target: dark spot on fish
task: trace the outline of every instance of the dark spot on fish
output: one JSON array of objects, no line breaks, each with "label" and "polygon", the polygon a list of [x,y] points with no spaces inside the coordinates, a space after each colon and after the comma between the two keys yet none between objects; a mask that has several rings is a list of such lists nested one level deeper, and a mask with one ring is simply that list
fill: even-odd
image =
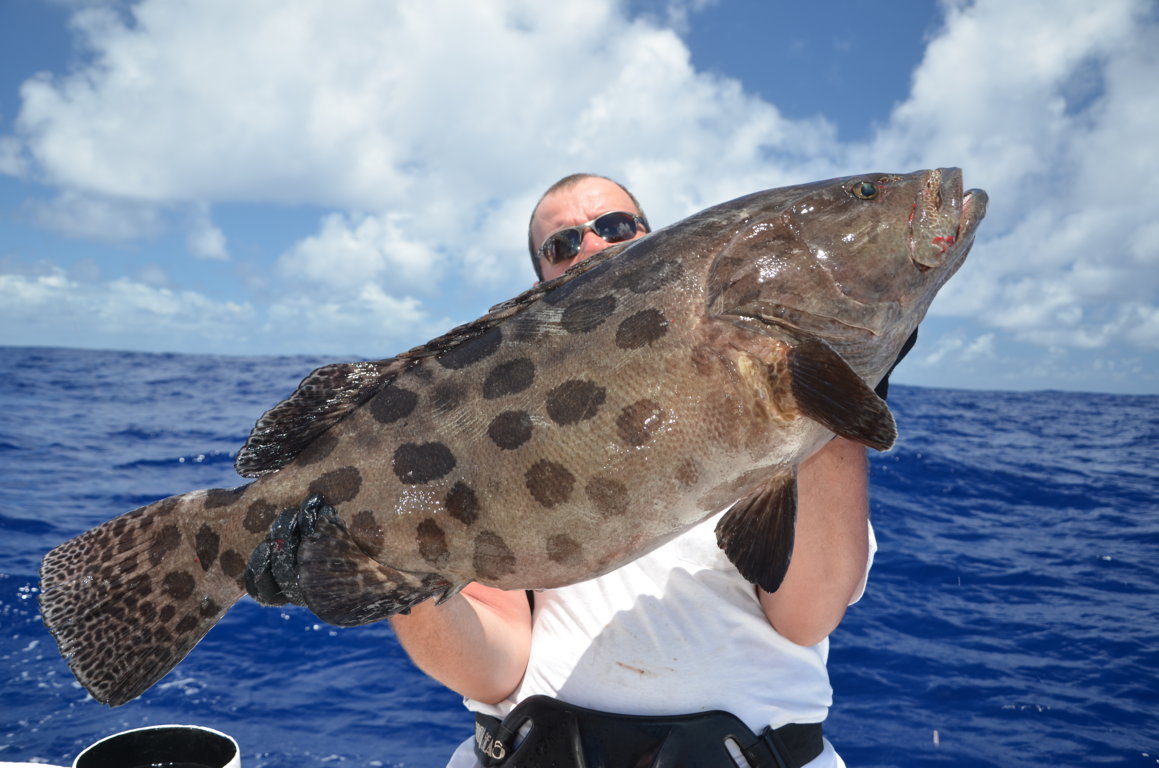
[{"label": "dark spot on fish", "polygon": [[446,382],[435,386],[431,393],[431,406],[438,413],[448,413],[458,408],[462,402],[464,395],[462,387],[455,383]]},{"label": "dark spot on fish", "polygon": [[521,392],[530,387],[534,381],[535,373],[535,366],[530,359],[522,357],[498,365],[490,371],[483,384],[483,395],[485,399],[491,400]]},{"label": "dark spot on fish", "polygon": [[541,459],[530,466],[525,475],[526,485],[533,498],[543,506],[549,508],[568,500],[574,487],[575,478],[566,468],[559,464],[545,459]]},{"label": "dark spot on fish", "polygon": [[453,370],[462,369],[488,357],[498,350],[502,341],[501,329],[497,326],[482,334],[459,344],[445,351],[437,358],[439,363],[445,368]]},{"label": "dark spot on fish", "polygon": [[175,632],[179,634],[186,634],[193,631],[200,623],[198,617],[192,614],[188,614],[182,618],[175,628]]},{"label": "dark spot on fish", "polygon": [[162,623],[167,623],[172,619],[176,612],[175,607],[171,604],[167,604],[160,610],[159,617]]},{"label": "dark spot on fish", "polygon": [[421,382],[429,384],[433,378],[433,374],[432,369],[428,366],[423,364],[424,360],[417,359],[410,362],[405,369],[405,373],[417,380]]},{"label": "dark spot on fish", "polygon": [[573,379],[563,383],[549,392],[547,398],[547,411],[551,419],[561,426],[574,424],[594,417],[605,400],[606,390],[590,381]]},{"label": "dark spot on fish", "polygon": [[154,539],[150,551],[150,559],[153,565],[158,565],[179,545],[182,537],[180,530],[175,525],[169,525],[164,527]]},{"label": "dark spot on fish", "polygon": [[477,575],[482,579],[495,579],[514,572],[516,568],[516,559],[511,549],[499,535],[490,531],[485,531],[476,536],[473,560],[473,567]]},{"label": "dark spot on fish", "polygon": [[377,521],[373,511],[365,510],[359,512],[353,517],[350,528],[351,534],[360,548],[372,557],[380,553],[384,545],[384,533]]},{"label": "dark spot on fish", "polygon": [[683,487],[688,488],[696,484],[699,480],[700,471],[697,462],[690,458],[686,458],[676,467],[676,479]]},{"label": "dark spot on fish", "polygon": [[[153,508],[155,515],[163,517],[172,514],[176,509],[180,501],[178,497],[171,497],[157,503]],[[141,521],[142,527],[152,523],[152,518],[145,518]]]},{"label": "dark spot on fish", "polygon": [[636,265],[619,276],[615,284],[616,289],[626,289],[638,294],[655,291],[679,279],[682,274],[681,263],[676,260],[638,260]]},{"label": "dark spot on fish", "polygon": [[401,482],[408,485],[423,484],[445,476],[456,466],[456,459],[448,447],[439,441],[421,444],[407,443],[400,445],[394,454],[392,465],[394,472]]},{"label": "dark spot on fish", "polygon": [[607,516],[616,516],[624,514],[628,510],[630,501],[628,491],[625,485],[617,480],[595,476],[588,481],[585,486],[585,492],[588,498],[599,512]]},{"label": "dark spot on fish", "polygon": [[338,437],[330,432],[325,432],[315,439],[297,456],[296,463],[300,466],[308,466],[319,462],[329,457],[339,442]]},{"label": "dark spot on fish", "polygon": [[547,541],[547,555],[551,561],[566,565],[578,562],[582,556],[582,546],[567,534],[557,534],[549,537]]},{"label": "dark spot on fish", "polygon": [[436,567],[444,567],[449,560],[449,555],[445,533],[435,520],[428,518],[418,524],[416,531],[419,552],[426,561]]},{"label": "dark spot on fish", "polygon": [[146,601],[139,604],[136,611],[145,622],[151,622],[156,616],[157,612],[155,606],[150,602]]},{"label": "dark spot on fish", "polygon": [[245,529],[252,533],[264,533],[268,531],[277,515],[277,510],[273,505],[264,500],[255,500],[247,510],[243,522]]},{"label": "dark spot on fish", "polygon": [[509,319],[505,324],[505,331],[512,342],[521,343],[533,342],[539,338],[543,329],[543,324],[539,318],[522,314]]},{"label": "dark spot on fish", "polygon": [[143,597],[149,595],[153,589],[151,576],[146,573],[141,573],[133,576],[127,583],[127,589],[134,594]]},{"label": "dark spot on fish", "polygon": [[165,593],[171,597],[178,600],[183,600],[189,597],[193,592],[196,586],[196,581],[192,575],[184,571],[175,571],[167,574],[163,579],[162,584],[162,588]]},{"label": "dark spot on fish", "polygon": [[568,306],[562,313],[561,324],[566,331],[573,334],[587,333],[599,326],[615,311],[616,303],[614,296],[608,295],[594,299],[585,299],[579,300]]},{"label": "dark spot on fish", "polygon": [[520,447],[530,439],[532,432],[532,422],[530,417],[525,411],[505,411],[494,418],[488,428],[488,434],[495,445],[504,450],[512,450]]},{"label": "dark spot on fish", "polygon": [[248,484],[234,489],[211,489],[206,492],[205,502],[205,508],[210,509],[224,507],[236,503],[241,497],[249,486]]},{"label": "dark spot on fish", "polygon": [[629,446],[642,446],[650,440],[663,425],[664,410],[656,403],[648,399],[644,399],[625,407],[617,418],[617,432],[621,440]]},{"label": "dark spot on fish", "polygon": [[560,304],[570,297],[582,283],[572,279],[554,286],[543,294],[542,301],[549,306],[555,306]]},{"label": "dark spot on fish", "polygon": [[308,494],[322,494],[327,504],[333,505],[352,500],[356,497],[361,487],[362,478],[359,470],[355,467],[350,466],[327,472],[310,484],[308,488]]},{"label": "dark spot on fish", "polygon": [[455,519],[466,525],[472,525],[478,517],[479,511],[479,505],[477,497],[473,489],[463,481],[457,481],[445,497],[444,504],[449,514]]},{"label": "dark spot on fish", "polygon": [[222,553],[220,560],[220,567],[223,573],[228,577],[232,579],[237,579],[243,575],[247,562],[236,550],[231,549]]},{"label": "dark spot on fish", "polygon": [[640,348],[653,343],[663,337],[667,331],[668,321],[662,312],[657,309],[647,309],[636,313],[624,319],[617,328],[616,337],[616,347],[627,350]]},{"label": "dark spot on fish", "polygon": [[694,347],[690,355],[690,361],[697,374],[701,376],[706,376],[714,374],[719,368],[721,364],[721,359],[720,355],[711,345],[705,344],[701,344]]},{"label": "dark spot on fish", "polygon": [[205,597],[201,600],[200,611],[201,616],[206,617],[213,616],[220,612],[221,606],[209,597]]},{"label": "dark spot on fish", "polygon": [[379,422],[385,424],[393,423],[408,417],[414,410],[418,402],[418,395],[411,391],[391,384],[380,392],[370,401],[369,407],[371,415]]},{"label": "dark spot on fish", "polygon": [[203,570],[207,572],[217,559],[220,545],[220,536],[207,524],[202,524],[195,538],[195,547],[198,560]]}]

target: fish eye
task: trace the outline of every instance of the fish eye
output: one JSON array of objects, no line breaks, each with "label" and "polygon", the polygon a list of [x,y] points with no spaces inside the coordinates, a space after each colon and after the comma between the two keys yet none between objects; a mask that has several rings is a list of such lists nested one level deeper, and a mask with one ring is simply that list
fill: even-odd
[{"label": "fish eye", "polygon": [[879,193],[879,188],[877,184],[871,181],[860,181],[854,183],[850,189],[851,192],[856,198],[868,200],[877,197]]}]

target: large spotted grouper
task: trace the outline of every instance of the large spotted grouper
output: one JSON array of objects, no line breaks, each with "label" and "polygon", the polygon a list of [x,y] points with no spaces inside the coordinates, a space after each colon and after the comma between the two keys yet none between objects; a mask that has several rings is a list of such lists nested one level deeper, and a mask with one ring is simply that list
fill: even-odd
[{"label": "large spotted grouper", "polygon": [[351,625],[380,620],[428,598],[444,599],[472,580],[504,589],[557,587],[603,574],[645,553],[732,504],[716,529],[719,543],[743,576],[772,592],[780,584],[791,555],[796,506],[795,467],[835,434],[883,451],[896,439],[892,415],[874,391],[938,291],[963,262],[986,210],[985,192],[963,191],[961,170],[950,168],[897,175],[873,174],[764,191],[713,207],[634,242],[612,247],[442,337],[389,360],[326,365],[307,376],[293,396],[264,415],[236,460],[240,474],[258,479],[234,490],[200,490],[158,501],[85,532],[46,554],[41,574],[43,618],[78,679],[98,701],[117,706],[141,694],[174,667],[247,590],[268,603],[299,602],[329,623]]}]

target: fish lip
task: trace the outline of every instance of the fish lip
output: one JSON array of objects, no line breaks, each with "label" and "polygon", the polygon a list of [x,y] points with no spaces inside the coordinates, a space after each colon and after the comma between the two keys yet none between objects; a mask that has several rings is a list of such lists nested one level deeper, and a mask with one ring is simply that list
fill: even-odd
[{"label": "fish lip", "polygon": [[925,182],[915,201],[914,209],[918,216],[912,216],[909,246],[911,260],[916,268],[923,273],[933,268],[957,268],[971,245],[978,225],[985,214],[988,197],[981,189],[964,190],[962,169],[951,167],[928,171]]},{"label": "fish lip", "polygon": [[978,226],[986,214],[988,203],[988,195],[983,189],[971,188],[963,193],[960,219],[957,234],[957,243],[972,241]]}]

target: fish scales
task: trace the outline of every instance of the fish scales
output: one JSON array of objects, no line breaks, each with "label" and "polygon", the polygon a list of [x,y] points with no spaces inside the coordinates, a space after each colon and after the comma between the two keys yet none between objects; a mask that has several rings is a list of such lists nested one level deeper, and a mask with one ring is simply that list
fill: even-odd
[{"label": "fish scales", "polygon": [[327,622],[350,625],[379,620],[428,598],[446,598],[471,580],[506,589],[555,587],[594,577],[640,556],[736,501],[717,529],[721,545],[746,578],[773,591],[789,565],[795,512],[795,467],[836,433],[883,450],[894,440],[892,416],[870,388],[885,374],[938,290],[962,262],[985,210],[985,193],[962,191],[960,170],[941,169],[904,175],[873,174],[761,192],[709,209],[637,241],[614,247],[434,341],[388,360],[326,366],[308,377],[292,397],[263,416],[238,458],[239,471],[258,479],[235,490],[194,491],[141,508],[84,533],[47,554],[42,567],[42,614],[78,679],[99,700],[115,706],[139,695],[172,668],[246,591],[246,566],[285,512],[317,493],[336,513],[303,537],[294,576],[309,608]]}]

